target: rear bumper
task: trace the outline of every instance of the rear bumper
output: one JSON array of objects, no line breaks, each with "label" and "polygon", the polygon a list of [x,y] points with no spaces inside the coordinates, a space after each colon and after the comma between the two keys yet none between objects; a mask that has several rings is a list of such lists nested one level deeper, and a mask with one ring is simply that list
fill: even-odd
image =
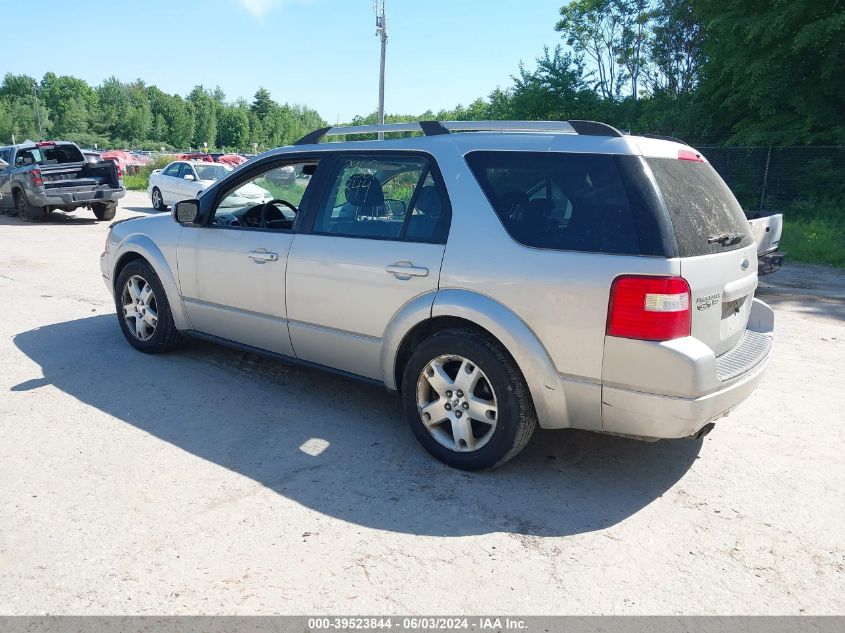
[{"label": "rear bumper", "polygon": [[27,192],[27,198],[30,204],[40,207],[49,206],[61,207],[70,206],[82,206],[94,203],[106,203],[119,200],[125,196],[125,187],[101,189],[82,191],[61,191],[49,189],[42,192]]},{"label": "rear bumper", "polygon": [[[604,431],[652,438],[678,438],[696,435],[705,425],[726,415],[752,393],[764,374],[771,348],[773,335],[773,310],[767,305],[755,298],[744,342],[727,354],[719,358],[701,353],[699,348],[690,345],[689,353],[685,353],[682,345],[673,347],[661,346],[658,362],[660,372],[667,372],[673,358],[684,384],[701,386],[712,385],[705,393],[690,392],[690,398],[682,394],[659,394],[618,385],[605,384],[602,388],[602,427]],[[640,361],[640,370],[644,373],[649,364],[645,356]]]}]

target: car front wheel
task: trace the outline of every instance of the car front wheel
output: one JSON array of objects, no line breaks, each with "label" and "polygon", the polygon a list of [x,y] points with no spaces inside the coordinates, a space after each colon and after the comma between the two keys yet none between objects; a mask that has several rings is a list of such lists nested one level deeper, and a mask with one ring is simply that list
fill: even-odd
[{"label": "car front wheel", "polygon": [[414,351],[405,368],[402,387],[403,403],[412,431],[428,452],[449,466],[465,470],[478,470],[498,466],[513,458],[526,446],[537,426],[536,417],[528,388],[516,364],[497,342],[484,333],[468,329],[444,331],[427,339]]},{"label": "car front wheel", "polygon": [[165,292],[157,274],[147,262],[142,260],[135,260],[125,266],[118,277],[115,288],[115,300],[118,321],[122,332],[130,345],[142,352],[154,354],[167,351],[179,343],[181,337],[175,326]]}]

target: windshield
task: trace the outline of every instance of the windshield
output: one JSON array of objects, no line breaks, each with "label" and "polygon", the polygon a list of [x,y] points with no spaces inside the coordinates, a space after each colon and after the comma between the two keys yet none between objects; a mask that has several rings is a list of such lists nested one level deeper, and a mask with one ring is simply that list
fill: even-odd
[{"label": "windshield", "polygon": [[209,164],[207,165],[195,165],[194,167],[200,180],[217,180],[224,177],[232,170],[226,166],[218,164]]}]

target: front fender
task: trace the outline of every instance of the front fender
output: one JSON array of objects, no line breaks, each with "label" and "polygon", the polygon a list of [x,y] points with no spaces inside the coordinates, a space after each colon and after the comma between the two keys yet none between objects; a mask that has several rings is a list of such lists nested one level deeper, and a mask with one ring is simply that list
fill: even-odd
[{"label": "front fender", "polygon": [[188,330],[192,328],[186,313],[175,277],[167,260],[156,244],[147,236],[140,234],[132,234],[119,243],[112,259],[112,269],[111,274],[112,284],[116,283],[115,269],[124,257],[133,253],[141,256],[149,262],[158,276],[164,288],[177,330]]}]

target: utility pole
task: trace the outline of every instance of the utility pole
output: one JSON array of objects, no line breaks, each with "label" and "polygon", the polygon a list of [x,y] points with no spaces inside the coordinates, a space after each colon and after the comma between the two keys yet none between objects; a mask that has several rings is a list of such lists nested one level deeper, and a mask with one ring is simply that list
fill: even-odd
[{"label": "utility pole", "polygon": [[39,106],[38,102],[37,91],[37,83],[33,81],[33,90],[34,98],[35,110],[37,121],[38,128],[39,140],[44,140]]},{"label": "utility pole", "polygon": [[[376,35],[380,37],[381,45],[380,71],[379,82],[379,124],[383,125],[385,121],[384,108],[385,58],[386,60],[386,48],[388,36],[385,8],[385,0],[374,0],[373,5],[374,12],[376,16]],[[379,140],[384,140],[384,132],[379,132],[378,136]]]}]

